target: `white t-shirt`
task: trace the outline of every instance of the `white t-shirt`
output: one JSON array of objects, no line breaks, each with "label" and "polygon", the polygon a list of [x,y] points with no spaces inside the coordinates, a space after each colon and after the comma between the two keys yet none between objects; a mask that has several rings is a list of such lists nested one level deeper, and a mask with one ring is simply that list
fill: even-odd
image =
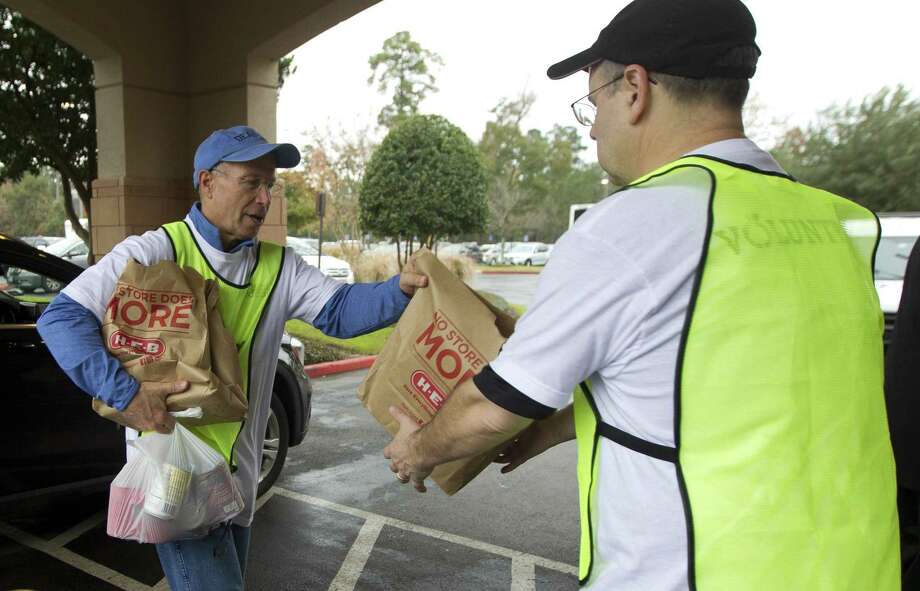
[{"label": "white t-shirt", "polygon": [[[259,330],[254,339],[250,372],[249,413],[234,447],[237,469],[234,475],[243,497],[245,509],[233,522],[246,526],[250,525],[253,517],[262,450],[281,338],[286,320],[296,318],[311,323],[332,295],[345,284],[326,277],[316,268],[308,264],[287,247],[278,284],[265,310]],[[143,265],[151,265],[164,260],[174,261],[170,240],[162,228],[139,235],[128,237],[66,287],[64,293],[91,311],[102,323],[107,303],[128,260],[133,258]],[[185,220],[213,269],[225,279],[238,285],[247,284],[256,263],[257,244],[229,253],[214,248],[198,233],[191,218],[187,216]],[[128,428],[126,437],[130,440],[136,437],[136,432]]]},{"label": "white t-shirt", "polygon": [[[522,395],[547,407],[566,407],[577,384],[588,378],[602,421],[642,439],[667,446],[675,446],[673,402],[677,355],[707,224],[709,193],[704,187],[669,185],[632,188],[616,193],[588,210],[558,241],[548,264],[541,274],[533,304],[522,317],[491,368]],[[588,589],[663,591],[687,589],[687,543],[684,513],[673,462],[658,460],[601,438],[597,506],[592,508],[596,553]],[[691,152],[775,172],[783,172],[774,159],[748,139],[734,139],[708,145]]]}]

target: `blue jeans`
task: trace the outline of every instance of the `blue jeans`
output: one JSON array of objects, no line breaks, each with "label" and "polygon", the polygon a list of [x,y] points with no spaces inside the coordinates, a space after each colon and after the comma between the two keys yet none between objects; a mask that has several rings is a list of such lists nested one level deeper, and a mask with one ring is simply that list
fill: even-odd
[{"label": "blue jeans", "polygon": [[245,570],[250,540],[250,528],[237,525],[223,524],[203,538],[156,544],[156,548],[160,562],[172,591],[242,591],[244,587]]}]

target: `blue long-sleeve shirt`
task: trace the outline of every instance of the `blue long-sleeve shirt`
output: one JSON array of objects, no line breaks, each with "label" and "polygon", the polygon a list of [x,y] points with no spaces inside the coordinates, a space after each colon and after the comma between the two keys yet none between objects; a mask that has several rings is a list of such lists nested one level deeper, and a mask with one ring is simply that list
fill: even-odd
[{"label": "blue long-sleeve shirt", "polygon": [[[140,385],[105,348],[99,321],[92,312],[63,292],[55,298],[38,320],[38,330],[55,359],[68,376],[82,389],[118,410],[125,410]],[[399,289],[399,275],[380,283],[343,285],[331,297],[311,323],[325,334],[339,338],[349,338],[377,330],[398,320],[410,299]],[[199,233],[213,248],[223,250],[218,229],[207,220],[196,203],[188,216]],[[237,245],[231,252],[254,244],[249,240]]]}]

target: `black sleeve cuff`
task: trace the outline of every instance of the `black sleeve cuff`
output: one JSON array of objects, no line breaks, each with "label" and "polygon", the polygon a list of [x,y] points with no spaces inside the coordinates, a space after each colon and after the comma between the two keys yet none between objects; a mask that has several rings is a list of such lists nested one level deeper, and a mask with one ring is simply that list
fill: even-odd
[{"label": "black sleeve cuff", "polygon": [[511,413],[527,418],[538,420],[547,418],[554,413],[556,409],[542,404],[529,397],[512,386],[496,373],[488,364],[482,371],[473,378],[474,383],[487,399]]}]

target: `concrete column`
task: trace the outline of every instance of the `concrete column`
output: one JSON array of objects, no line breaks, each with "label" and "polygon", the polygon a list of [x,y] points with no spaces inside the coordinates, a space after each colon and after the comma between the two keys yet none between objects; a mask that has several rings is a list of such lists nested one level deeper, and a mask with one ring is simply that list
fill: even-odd
[{"label": "concrete column", "polygon": [[[100,257],[127,236],[142,233],[183,217],[197,197],[193,187],[193,160],[195,148],[214,130],[244,123],[255,127],[270,141],[274,141],[277,94],[277,60],[255,59],[249,65],[246,58],[238,58],[235,68],[227,68],[223,74],[226,85],[189,92],[170,89],[169,80],[154,79],[163,72],[162,56],[145,55],[142,63],[123,65],[132,58],[120,56],[95,62],[99,158],[99,177],[93,184],[92,221],[93,251]],[[284,242],[286,234],[286,205],[282,197],[273,203],[260,235],[261,239]],[[236,81],[230,75],[237,72]]]},{"label": "concrete column", "polygon": [[[182,217],[196,198],[192,187],[193,155],[197,146],[213,130],[243,123],[258,129],[270,142],[276,138],[277,60],[321,32],[379,0],[264,0],[258,4],[247,0],[96,0],[87,3],[70,0],[4,0],[4,3],[88,55],[95,64],[98,139],[98,178],[93,184],[92,215],[92,250],[101,256],[128,235],[141,233]],[[283,242],[286,234],[286,205],[282,198],[273,203],[260,235],[264,239]]]},{"label": "concrete column", "polygon": [[131,65],[131,56],[118,56],[94,61],[99,154],[98,177],[93,183],[92,214],[92,248],[97,257],[105,254],[127,236],[142,233],[184,216],[195,197],[192,187],[191,158],[185,135],[188,123],[187,95],[164,81],[153,80],[143,75],[150,66],[140,67],[135,63],[130,76],[125,76],[125,60]]},{"label": "concrete column", "polygon": [[[190,118],[188,143],[191,151],[188,162],[189,176],[191,180],[192,160],[195,148],[214,130],[241,124],[249,125],[257,130],[272,143],[276,138],[276,120],[278,60],[253,57],[239,57],[232,65],[225,62],[231,59],[225,53],[205,61],[202,67],[208,69],[196,78],[199,87],[193,89],[190,98]],[[284,197],[274,199],[260,233],[260,238],[284,244],[287,231],[287,210]],[[223,69],[217,71],[213,69],[215,62]]]}]

